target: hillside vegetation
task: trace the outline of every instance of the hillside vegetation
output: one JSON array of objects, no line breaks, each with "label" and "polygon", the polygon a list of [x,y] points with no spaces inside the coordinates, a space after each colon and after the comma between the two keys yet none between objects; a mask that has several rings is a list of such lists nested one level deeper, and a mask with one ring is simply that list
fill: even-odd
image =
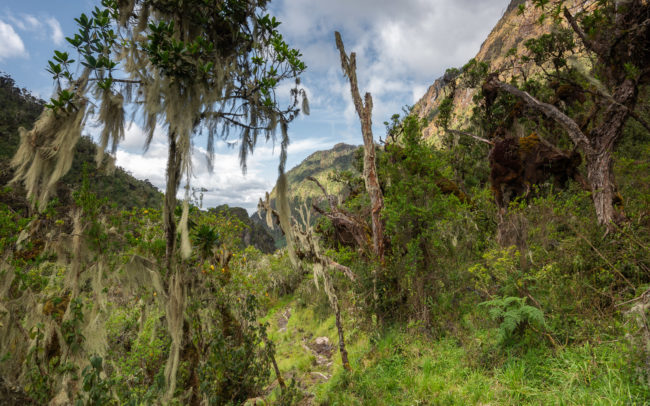
[{"label": "hillside vegetation", "polygon": [[[433,86],[421,103],[386,122],[385,143],[367,148],[338,144],[332,150],[316,152],[285,175],[282,164],[277,188],[260,205],[264,226],[239,209],[225,206],[204,210],[189,202],[175,202],[181,171],[170,174],[165,206],[141,193],[147,185],[117,170],[111,175],[97,172],[90,140],[80,139],[74,164],[46,206],[36,207],[18,181],[0,190],[0,400],[10,405],[524,405],[641,405],[650,403],[650,98],[650,6],[646,0],[581,2],[513,1],[477,57]],[[145,51],[168,85],[187,79],[208,87],[214,78],[204,58],[215,43],[229,52],[244,52],[243,64],[256,63],[247,53],[257,45],[246,32],[246,21],[273,37],[276,22],[267,16],[247,17],[239,2],[226,2],[218,24],[193,11],[176,17],[207,26],[206,39],[180,46],[167,2],[152,1],[163,22],[130,29],[148,33]],[[8,106],[0,116],[1,142],[16,146],[18,126],[30,128],[44,106],[5,76],[0,101]],[[139,24],[141,2],[105,2],[106,14],[121,24]],[[355,96],[356,68],[336,33],[344,71]],[[282,59],[300,68],[298,57],[278,36],[271,39]],[[57,112],[74,116],[81,96],[67,100],[61,92]],[[170,131],[170,161],[173,165],[184,139]],[[276,250],[264,229],[273,227],[287,245]],[[99,11],[87,28],[101,33],[108,29]],[[357,106],[361,121],[370,122],[369,96]],[[378,190],[369,191],[369,160],[376,168]],[[253,109],[261,115],[273,103],[255,99]],[[273,74],[260,79],[267,93],[275,86]],[[240,34],[241,51],[222,30]],[[196,0],[197,11],[212,5]],[[288,120],[278,124],[285,133]]]}]

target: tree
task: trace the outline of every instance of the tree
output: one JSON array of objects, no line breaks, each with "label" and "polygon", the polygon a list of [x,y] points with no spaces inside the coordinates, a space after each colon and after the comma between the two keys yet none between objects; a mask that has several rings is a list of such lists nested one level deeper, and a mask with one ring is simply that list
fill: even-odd
[{"label": "tree", "polygon": [[168,132],[169,149],[165,209],[165,225],[168,237],[167,256],[170,262],[174,251],[176,191],[184,176],[189,183],[192,168],[190,155],[193,135],[206,129],[210,166],[213,155],[215,136],[228,137],[231,128],[239,132],[239,152],[242,169],[246,171],[246,159],[253,150],[260,134],[275,140],[275,130],[279,126],[282,132],[281,166],[283,171],[288,142],[287,125],[299,112],[298,100],[303,97],[303,110],[307,107],[304,91],[296,86],[291,93],[291,102],[284,110],[278,107],[276,88],[282,80],[297,77],[305,68],[298,51],[289,47],[277,30],[279,21],[263,13],[268,0],[153,0],[102,0],[102,9],[96,7],[90,18],[83,13],[76,21],[80,31],[67,41],[78,51],[82,72],[77,78],[72,74],[75,61],[67,53],[57,51],[48,68],[61,90],[53,97],[32,132],[23,131],[21,148],[14,158],[17,179],[25,182],[30,197],[37,198],[42,208],[53,185],[70,168],[72,149],[78,138],[82,124],[95,110],[88,105],[98,105],[98,120],[103,125],[98,163],[109,145],[113,154],[124,135],[125,105],[129,103],[143,115],[147,137],[145,148],[150,143],[157,124],[162,124]]},{"label": "tree", "polygon": [[364,144],[364,156],[363,175],[366,187],[371,203],[371,212],[373,237],[373,245],[374,253],[382,263],[384,256],[384,237],[383,224],[381,218],[381,211],[384,205],[382,192],[378,180],[375,156],[375,147],[372,129],[372,109],[373,105],[371,93],[367,92],[362,100],[359,92],[358,83],[356,72],[356,53],[352,52],[348,57],[341,36],[339,32],[335,32],[336,46],[340,53],[341,63],[342,69],[350,84],[351,95],[358,115],[361,123],[362,133]]},{"label": "tree", "polygon": [[[192,171],[191,152],[193,135],[205,130],[208,136],[207,148],[211,167],[216,135],[226,138],[232,129],[238,132],[240,165],[245,172],[248,154],[252,152],[260,135],[275,141],[277,126],[281,131],[280,174],[284,172],[288,140],[287,127],[300,111],[298,104],[302,97],[302,111],[308,111],[304,90],[299,89],[298,75],[305,69],[298,50],[291,48],[277,30],[280,22],[264,13],[268,0],[101,0],[102,8],[96,7],[90,16],[83,14],[75,20],[79,27],[78,33],[66,40],[78,51],[78,64],[65,52],[56,51],[48,69],[56,82],[58,90],[31,131],[21,130],[21,144],[12,162],[15,172],[14,181],[24,181],[29,197],[42,210],[56,182],[70,169],[74,150],[85,121],[95,113],[102,128],[97,163],[102,164],[106,148],[114,154],[124,135],[126,106],[142,115],[147,135],[145,148],[149,145],[158,124],[167,131],[168,154],[163,214],[166,239],[166,270],[168,282],[167,322],[173,340],[166,371],[169,395],[173,394],[182,336],[185,295],[183,276],[175,263],[177,232],[175,212],[179,184],[185,179],[187,196]],[[291,91],[289,105],[279,108],[276,92],[279,82],[296,77],[296,85]],[[186,198],[181,219],[181,253],[187,258],[191,252],[187,227],[189,205]],[[75,66],[82,72],[75,77]]]},{"label": "tree", "polygon": [[[635,112],[640,89],[648,84],[650,77],[650,6],[646,0],[628,0],[622,1],[600,0],[586,2],[575,17],[564,5],[564,1],[555,1],[555,15],[558,22],[553,32],[526,42],[529,54],[523,61],[533,61],[541,71],[543,76],[555,90],[551,99],[545,100],[542,94],[534,97],[532,89],[520,88],[515,85],[500,80],[497,74],[490,74],[483,87],[486,103],[491,103],[499,93],[509,94],[520,100],[530,109],[550,119],[566,133],[571,141],[584,155],[587,172],[587,177],[599,223],[612,230],[625,218],[617,203],[620,199],[614,177],[612,153],[617,142],[621,139],[625,125],[630,118],[637,120],[650,130],[650,126]],[[560,23],[560,11],[570,28],[563,27]],[[577,59],[574,54],[582,54],[585,58]],[[580,43],[584,49],[577,48]]]}]

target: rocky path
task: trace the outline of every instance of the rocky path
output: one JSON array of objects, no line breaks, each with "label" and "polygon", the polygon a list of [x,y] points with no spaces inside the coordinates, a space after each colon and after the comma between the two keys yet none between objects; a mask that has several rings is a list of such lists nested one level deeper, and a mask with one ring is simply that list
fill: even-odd
[{"label": "rocky path", "polygon": [[[303,398],[297,405],[313,405],[314,395],[310,389],[315,385],[328,381],[332,375],[331,371],[336,348],[329,338],[324,336],[316,337],[310,332],[288,325],[293,313],[292,307],[288,307],[278,313],[271,325],[277,332],[288,335],[293,346],[311,356],[312,362],[308,370],[283,371],[283,378],[288,385],[292,379],[296,381],[296,385],[302,393]],[[246,405],[259,406],[269,404],[262,397],[248,400]],[[279,385],[275,379],[265,391],[269,394]],[[279,350],[276,355],[279,363],[281,355]]]}]

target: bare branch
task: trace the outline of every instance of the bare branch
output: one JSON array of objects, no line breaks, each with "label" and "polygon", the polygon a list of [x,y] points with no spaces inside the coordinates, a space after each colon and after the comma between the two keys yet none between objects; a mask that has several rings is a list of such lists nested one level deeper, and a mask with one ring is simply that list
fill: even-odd
[{"label": "bare branch", "polygon": [[342,272],[343,273],[353,282],[357,281],[356,280],[356,275],[352,272],[350,268],[340,264],[330,258],[326,256],[322,258],[325,260],[327,266]]},{"label": "bare branch", "polygon": [[315,178],[311,176],[310,176],[306,179],[315,183],[321,190],[328,201],[330,205],[330,208],[333,209],[337,206],[335,197],[331,195],[329,195],[323,185]]},{"label": "bare branch", "polygon": [[458,130],[451,129],[447,129],[446,131],[453,134],[461,135],[471,137],[477,140],[488,144],[494,146],[494,142],[467,132]]},{"label": "bare branch", "polygon": [[[111,78],[111,81],[115,83],[121,83],[138,84],[142,85],[142,81],[138,80],[125,79]],[[95,82],[103,79],[95,78],[89,78],[88,81],[91,82]]]},{"label": "bare branch", "polygon": [[375,145],[372,130],[372,109],[373,105],[371,93],[365,93],[365,105],[361,98],[358,86],[356,71],[356,56],[354,52],[348,57],[345,51],[342,39],[339,32],[335,32],[336,45],[340,52],[341,64],[344,74],[348,77],[350,84],[351,95],[360,120],[362,133],[364,144],[364,163],[363,176],[367,192],[371,202],[372,234],[374,252],[382,263],[384,259],[384,227],[381,218],[381,212],[384,206],[383,201],[383,194],[379,185],[375,159]]},{"label": "bare branch", "polygon": [[[349,80],[351,88],[351,93],[354,105],[359,116],[362,120],[367,111],[372,109],[372,102],[370,94],[366,92],[366,106],[364,107],[360,94],[356,72],[356,53],[352,52],[349,56],[346,54],[340,33],[337,31],[335,35],[336,44],[337,48],[340,52],[341,64],[344,74]],[[370,99],[370,109],[368,109],[368,102]]]},{"label": "bare branch", "polygon": [[603,56],[602,52],[602,48],[592,41],[588,39],[586,35],[577,22],[574,17],[569,10],[565,6],[564,11],[564,15],[567,20],[574,31],[580,38],[584,45],[590,50],[597,54],[599,58]]}]

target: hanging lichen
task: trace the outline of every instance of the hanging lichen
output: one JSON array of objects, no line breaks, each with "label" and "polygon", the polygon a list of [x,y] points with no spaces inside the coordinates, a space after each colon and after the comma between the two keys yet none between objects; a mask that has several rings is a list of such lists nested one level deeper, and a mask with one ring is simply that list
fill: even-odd
[{"label": "hanging lichen", "polygon": [[125,130],[124,126],[125,120],[125,114],[123,106],[124,98],[121,94],[114,94],[109,89],[101,93],[101,102],[98,120],[103,127],[100,137],[99,147],[97,151],[96,161],[98,166],[102,164],[105,152],[110,143],[110,153],[115,156],[119,142],[124,139]]},{"label": "hanging lichen", "polygon": [[28,198],[32,200],[32,204],[37,205],[40,210],[44,209],[56,182],[66,174],[72,165],[76,144],[81,135],[82,125],[85,115],[87,101],[82,95],[87,83],[87,72],[73,85],[68,94],[73,95],[70,108],[55,110],[46,109],[36,122],[32,130],[28,131],[23,128],[19,129],[21,142],[18,149],[11,162],[15,174],[12,182],[22,182],[25,186]]}]

